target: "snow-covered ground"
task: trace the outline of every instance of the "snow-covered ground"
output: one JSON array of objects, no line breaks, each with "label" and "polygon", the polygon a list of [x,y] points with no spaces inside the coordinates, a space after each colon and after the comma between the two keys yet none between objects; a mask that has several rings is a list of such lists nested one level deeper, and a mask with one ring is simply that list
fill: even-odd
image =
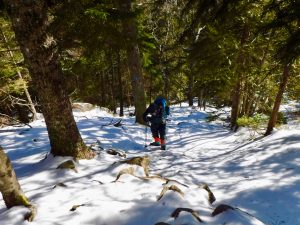
[{"label": "snow-covered ground", "polygon": [[[99,154],[93,160],[81,160],[76,163],[76,171],[68,169],[56,169],[58,165],[71,158],[53,157],[49,154],[50,146],[44,121],[42,119],[29,124],[34,128],[22,127],[7,127],[0,129],[0,144],[5,150],[12,162],[23,190],[26,195],[37,208],[37,216],[33,222],[22,221],[27,209],[23,207],[14,207],[7,210],[0,196],[0,225],[18,225],[22,224],[45,225],[150,225],[158,224],[185,225],[201,224],[200,220],[206,224],[221,225],[300,225],[300,128],[299,121],[287,125],[267,137],[248,138],[251,133],[244,128],[235,133],[230,131],[221,123],[208,123],[205,119],[210,109],[206,112],[184,105],[171,106],[171,116],[168,125],[167,144],[168,150],[144,149],[145,142],[149,143],[151,139],[150,131],[143,126],[135,124],[133,117],[124,117],[121,122],[122,126],[112,126],[120,119],[98,108],[85,112],[73,112],[83,138],[88,145],[92,145]],[[142,167],[119,162],[139,156],[149,156],[149,178]],[[126,154],[126,158],[121,156],[108,154],[110,148]],[[222,204],[227,206],[228,210],[217,214]],[[212,191],[211,195],[207,190],[207,186]],[[212,203],[213,196],[217,199]],[[122,175],[116,181],[118,174]],[[131,173],[125,173],[126,169]]]}]

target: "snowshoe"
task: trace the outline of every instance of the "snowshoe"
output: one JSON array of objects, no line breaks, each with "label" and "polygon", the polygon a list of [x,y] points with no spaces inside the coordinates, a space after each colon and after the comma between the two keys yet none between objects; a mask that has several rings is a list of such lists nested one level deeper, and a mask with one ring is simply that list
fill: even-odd
[{"label": "snowshoe", "polygon": [[160,143],[158,142],[153,142],[148,145],[152,146],[160,146]]}]

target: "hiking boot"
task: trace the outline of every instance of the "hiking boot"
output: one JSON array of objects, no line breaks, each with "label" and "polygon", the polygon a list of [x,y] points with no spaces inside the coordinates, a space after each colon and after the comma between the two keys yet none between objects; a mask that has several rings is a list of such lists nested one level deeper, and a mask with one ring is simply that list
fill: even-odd
[{"label": "hiking boot", "polygon": [[166,150],[166,145],[161,145],[161,150]]},{"label": "hiking boot", "polygon": [[153,142],[149,144],[151,145],[149,146],[160,146],[160,142]]}]

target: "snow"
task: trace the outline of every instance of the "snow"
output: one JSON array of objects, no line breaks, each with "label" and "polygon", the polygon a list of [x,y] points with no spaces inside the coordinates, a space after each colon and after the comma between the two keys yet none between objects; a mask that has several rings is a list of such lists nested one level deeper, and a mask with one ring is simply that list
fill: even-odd
[{"label": "snow", "polygon": [[[200,224],[197,215],[205,224],[222,225],[300,225],[300,123],[295,121],[275,130],[272,135],[265,137],[258,134],[254,137],[246,128],[234,133],[227,128],[223,122],[206,122],[206,115],[217,110],[209,107],[206,112],[184,104],[171,106],[171,113],[167,135],[167,150],[145,149],[144,144],[151,141],[150,129],[134,123],[134,118],[127,116],[120,118],[111,114],[106,110],[97,107],[87,112],[74,111],[74,115],[85,143],[92,146],[98,154],[94,159],[76,161],[76,171],[69,169],[57,169],[59,164],[72,159],[68,157],[53,157],[49,154],[50,146],[43,117],[29,125],[33,127],[7,127],[0,129],[0,143],[11,160],[22,188],[26,195],[37,208],[37,216],[33,222],[22,221],[28,209],[21,206],[7,210],[1,196],[0,201],[0,225],[18,225],[22,224],[45,225],[151,225],[161,222],[172,225],[189,225]],[[147,179],[143,167],[118,162],[137,156],[148,156],[150,160],[149,177]],[[213,217],[212,213],[221,203],[233,207]],[[202,187],[206,184],[217,200],[210,204],[208,192]],[[106,152],[110,148],[126,154],[126,158],[116,155],[111,155]],[[121,170],[131,167],[134,174],[122,174],[117,181],[116,179]],[[178,208],[187,208],[196,213],[182,211],[174,217],[174,211]],[[300,104],[295,104],[283,109],[294,110]],[[112,126],[121,119],[122,126]],[[178,192],[170,190],[174,185],[178,188]],[[223,109],[223,118],[229,111]],[[160,195],[165,187],[166,191],[164,195]],[[75,210],[70,211],[74,205]]]}]

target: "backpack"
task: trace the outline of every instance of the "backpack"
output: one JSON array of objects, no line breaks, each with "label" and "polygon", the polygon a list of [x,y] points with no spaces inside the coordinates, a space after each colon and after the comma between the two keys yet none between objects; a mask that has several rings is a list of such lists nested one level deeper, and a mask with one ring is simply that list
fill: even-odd
[{"label": "backpack", "polygon": [[[161,120],[165,122],[165,120],[169,114],[169,107],[167,106],[167,102],[165,98],[161,97],[157,97],[154,102],[155,109],[156,113],[156,117],[161,119]],[[159,107],[161,104],[162,108]]]}]

